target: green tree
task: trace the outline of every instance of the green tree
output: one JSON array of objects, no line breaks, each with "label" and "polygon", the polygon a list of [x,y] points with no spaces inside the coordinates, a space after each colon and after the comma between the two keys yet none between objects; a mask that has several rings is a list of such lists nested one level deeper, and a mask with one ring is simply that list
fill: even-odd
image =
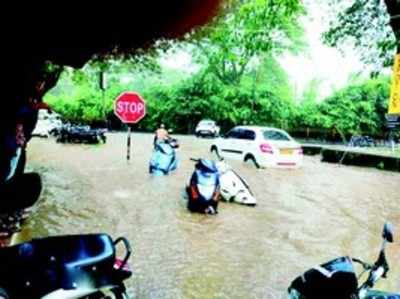
[{"label": "green tree", "polygon": [[377,70],[383,66],[393,65],[393,55],[396,51],[400,53],[400,4],[398,0],[386,0],[382,1],[370,0],[355,0],[350,2],[343,0],[330,0],[332,11],[339,7],[339,12],[336,19],[332,22],[330,28],[323,36],[324,40],[328,45],[335,46],[339,46],[348,41],[354,44],[360,51],[361,56],[365,62],[377,66]]},{"label": "green tree", "polygon": [[237,85],[249,67],[251,61],[264,54],[274,55],[286,50],[297,51],[303,44],[303,31],[298,18],[304,13],[304,8],[299,0],[251,0],[247,1],[231,1],[233,7],[217,23],[207,27],[189,40],[195,44],[194,50],[198,61],[211,73],[215,75],[222,83],[227,84]]},{"label": "green tree", "polygon": [[389,95],[390,82],[388,78],[381,77],[376,79],[371,79],[361,84],[349,86],[337,92],[322,102],[319,107],[321,116],[319,125],[326,129],[335,129],[344,136],[347,136],[359,134],[380,135],[385,131],[385,114],[387,110],[387,99]]}]

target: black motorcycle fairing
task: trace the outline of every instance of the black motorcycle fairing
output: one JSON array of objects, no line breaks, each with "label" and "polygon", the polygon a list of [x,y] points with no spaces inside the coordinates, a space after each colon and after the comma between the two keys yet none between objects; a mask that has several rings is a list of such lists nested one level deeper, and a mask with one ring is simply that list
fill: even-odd
[{"label": "black motorcycle fairing", "polygon": [[291,284],[288,290],[294,289],[296,290],[307,299],[322,299],[320,298],[329,299],[351,299],[357,293],[358,283],[356,275],[354,271],[353,264],[349,257],[341,257],[326,263],[321,265],[321,266],[313,268],[307,271],[302,275],[296,278]]},{"label": "black motorcycle fairing", "polygon": [[195,168],[198,170],[205,173],[218,173],[218,170],[214,162],[210,160],[206,159],[201,159],[196,163]]},{"label": "black motorcycle fairing", "polygon": [[206,198],[200,193],[199,186],[206,181],[214,186],[214,194],[219,192],[220,185],[219,184],[219,174],[214,162],[210,160],[200,159],[195,166],[195,170],[191,177],[189,187],[188,185],[187,192],[189,197],[188,204],[188,209],[192,212],[197,212],[204,213],[211,206],[215,212],[217,212],[218,206],[218,201],[214,198]]},{"label": "black motorcycle fairing", "polygon": [[35,239],[29,242],[6,248],[0,249],[0,288],[4,288],[9,294],[11,298],[39,298],[60,288],[67,290],[75,289],[81,287],[93,287],[98,288],[105,285],[114,284],[114,274],[115,250],[112,239],[107,234],[94,234],[90,235],[62,236],[40,239]]}]

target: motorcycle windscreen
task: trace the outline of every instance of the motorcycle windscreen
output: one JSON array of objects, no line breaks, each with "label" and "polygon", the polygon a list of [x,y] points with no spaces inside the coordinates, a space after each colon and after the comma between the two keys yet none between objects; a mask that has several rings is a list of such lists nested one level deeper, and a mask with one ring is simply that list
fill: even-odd
[{"label": "motorcycle windscreen", "polygon": [[211,200],[217,187],[218,181],[218,174],[214,173],[197,171],[196,175],[197,179],[197,186],[200,194],[207,200]]},{"label": "motorcycle windscreen", "polygon": [[393,293],[382,292],[380,291],[371,290],[370,292],[369,290],[365,298],[366,299],[400,299],[400,293],[397,294]]},{"label": "motorcycle windscreen", "polygon": [[348,299],[352,298],[352,294],[356,294],[358,285],[357,278],[354,271],[353,263],[349,257],[341,257],[307,271],[302,275],[296,278],[292,283],[289,289],[289,292],[294,289],[303,296],[308,299],[331,299],[335,298]]},{"label": "motorcycle windscreen", "polygon": [[167,143],[158,143],[157,146],[157,150],[158,150],[165,154],[166,155],[173,155],[174,151],[174,150],[171,145],[170,145]]},{"label": "motorcycle windscreen", "polygon": [[212,160],[204,159],[200,159],[198,163],[196,164],[196,168],[202,172],[203,173],[218,173],[218,170],[215,164]]}]

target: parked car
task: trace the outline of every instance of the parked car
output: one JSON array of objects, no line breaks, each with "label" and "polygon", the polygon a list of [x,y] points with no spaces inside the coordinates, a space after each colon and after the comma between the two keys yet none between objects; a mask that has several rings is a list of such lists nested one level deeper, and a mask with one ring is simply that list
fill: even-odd
[{"label": "parked car", "polygon": [[197,137],[201,137],[208,136],[216,137],[218,136],[220,131],[220,127],[216,125],[215,121],[211,120],[201,120],[198,124],[195,129],[195,134]]},{"label": "parked car", "polygon": [[245,162],[254,164],[257,167],[298,167],[302,165],[303,153],[301,146],[285,131],[277,128],[252,126],[237,126],[232,129],[224,136],[215,140],[211,147],[211,151],[220,158],[235,159],[241,160]]}]

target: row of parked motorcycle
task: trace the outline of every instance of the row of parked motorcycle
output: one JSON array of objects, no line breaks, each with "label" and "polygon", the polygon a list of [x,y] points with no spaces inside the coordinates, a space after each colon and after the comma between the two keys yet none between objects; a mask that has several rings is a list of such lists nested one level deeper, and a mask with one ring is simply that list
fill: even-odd
[{"label": "row of parked motorcycle", "polygon": [[[188,202],[187,206],[190,211],[209,214],[216,214],[218,211],[218,203],[220,198],[225,201],[230,202],[234,202],[249,206],[255,206],[257,201],[247,182],[222,159],[216,162],[208,159],[194,159],[190,159],[195,162],[194,171],[190,179],[185,188],[186,190]],[[179,147],[179,142],[175,139],[171,138],[161,142],[156,142],[150,162],[149,171],[154,175],[158,176],[167,175],[176,169],[178,165],[178,161],[175,149]]]},{"label": "row of parked motorcycle", "polygon": [[77,125],[65,124],[59,128],[56,129],[51,133],[56,137],[56,141],[62,143],[80,143],[97,144],[101,142],[106,144],[106,129],[94,129],[89,126],[85,125]]}]

